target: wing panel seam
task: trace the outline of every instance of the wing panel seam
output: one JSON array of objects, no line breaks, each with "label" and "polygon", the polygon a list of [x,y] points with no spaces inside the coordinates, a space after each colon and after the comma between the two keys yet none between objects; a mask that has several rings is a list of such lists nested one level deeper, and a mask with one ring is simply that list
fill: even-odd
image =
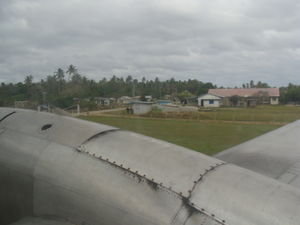
[{"label": "wing panel seam", "polygon": [[1,122],[12,115],[16,113],[16,111],[14,111],[10,113],[1,118],[0,121]]}]

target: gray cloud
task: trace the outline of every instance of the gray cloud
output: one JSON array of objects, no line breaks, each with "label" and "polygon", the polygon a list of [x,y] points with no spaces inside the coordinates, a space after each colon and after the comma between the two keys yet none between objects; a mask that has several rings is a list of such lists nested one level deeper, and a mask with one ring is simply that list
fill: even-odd
[{"label": "gray cloud", "polygon": [[31,74],[37,79],[41,79],[59,67],[65,67],[70,64],[76,65],[84,75],[98,80],[105,76],[116,75],[121,76],[133,75],[139,78],[143,76],[150,78],[159,77],[164,80],[173,77],[180,79],[196,78],[200,80],[213,82],[225,86],[234,86],[253,79],[271,83],[273,85],[284,85],[290,82],[300,83],[300,79],[298,75],[300,68],[300,4],[298,0],[233,0],[229,2],[220,0],[209,1],[191,0],[155,0],[151,1],[141,0],[68,0],[63,1],[55,0],[1,0],[0,5],[0,82],[22,81],[25,75]]}]

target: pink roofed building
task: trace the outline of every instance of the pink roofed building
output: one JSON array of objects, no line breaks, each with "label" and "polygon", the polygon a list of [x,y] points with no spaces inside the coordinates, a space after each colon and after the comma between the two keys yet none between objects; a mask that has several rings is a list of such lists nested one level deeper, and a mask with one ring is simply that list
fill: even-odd
[{"label": "pink roofed building", "polygon": [[208,93],[211,94],[213,94],[222,97],[228,97],[235,96],[246,97],[255,96],[260,93],[267,93],[268,96],[273,97],[278,97],[278,99],[280,95],[279,88],[228,88],[220,89],[209,89]]},{"label": "pink roofed building", "polygon": [[[224,88],[220,89],[209,89],[208,94],[198,97],[201,98],[202,103],[206,98],[211,98],[211,96],[216,96],[220,98],[220,104],[218,105],[231,106],[254,106],[258,104],[268,104],[275,105],[279,104],[279,99],[280,95],[279,88]],[[203,106],[203,104],[199,104],[199,106]]]}]

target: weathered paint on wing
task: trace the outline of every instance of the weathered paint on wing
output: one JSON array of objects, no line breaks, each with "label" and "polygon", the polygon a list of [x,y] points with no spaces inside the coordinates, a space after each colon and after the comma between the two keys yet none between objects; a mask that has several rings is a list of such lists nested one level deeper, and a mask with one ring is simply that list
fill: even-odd
[{"label": "weathered paint on wing", "polygon": [[[59,221],[64,221],[76,224],[131,225],[218,225],[222,224],[239,225],[279,225],[283,224],[296,225],[300,219],[300,191],[295,188],[247,170],[178,146],[141,135],[107,126],[55,115],[24,110],[18,110],[0,122],[0,178],[3,182],[0,192],[0,225],[8,224],[26,217],[50,218]],[[0,115],[4,117],[10,113],[9,109],[0,110]]]}]

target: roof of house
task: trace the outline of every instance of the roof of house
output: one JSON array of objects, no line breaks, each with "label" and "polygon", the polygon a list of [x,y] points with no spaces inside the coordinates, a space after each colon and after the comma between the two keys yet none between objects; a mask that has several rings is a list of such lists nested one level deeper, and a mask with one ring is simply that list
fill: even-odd
[{"label": "roof of house", "polygon": [[133,99],[131,97],[127,96],[122,96],[118,99],[124,100],[127,99],[125,100],[129,99]]},{"label": "roof of house", "polygon": [[206,99],[206,100],[210,99],[214,100],[221,99],[222,96],[214,95],[216,94],[206,93],[208,94],[203,94],[198,97],[198,99]]},{"label": "roof of house", "polygon": [[153,102],[139,101],[133,101],[129,103],[132,104],[137,104],[148,105],[155,104]]},{"label": "roof of house", "polygon": [[238,96],[244,97],[253,96],[261,92],[267,92],[269,96],[278,97],[280,96],[279,88],[234,88],[228,89],[224,88],[226,89],[209,89],[208,94],[211,94],[223,97],[228,97],[237,95]]}]

